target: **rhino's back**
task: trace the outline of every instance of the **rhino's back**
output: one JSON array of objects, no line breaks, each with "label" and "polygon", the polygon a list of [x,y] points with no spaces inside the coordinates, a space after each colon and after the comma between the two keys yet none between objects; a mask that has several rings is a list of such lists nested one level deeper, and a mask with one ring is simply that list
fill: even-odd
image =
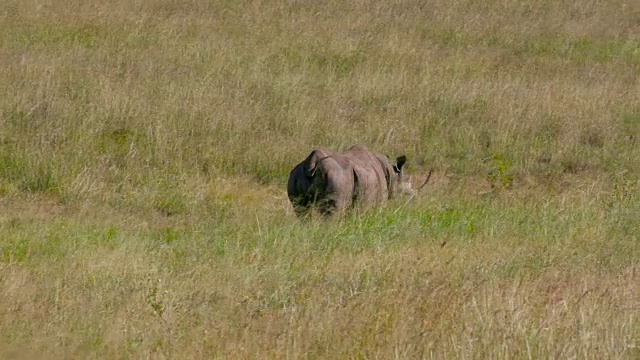
[{"label": "rhino's back", "polygon": [[388,183],[384,165],[377,154],[373,153],[363,146],[359,145],[354,145],[342,154],[346,157],[353,163],[356,183],[356,195],[357,201],[365,203],[373,203],[382,202],[388,199]]}]

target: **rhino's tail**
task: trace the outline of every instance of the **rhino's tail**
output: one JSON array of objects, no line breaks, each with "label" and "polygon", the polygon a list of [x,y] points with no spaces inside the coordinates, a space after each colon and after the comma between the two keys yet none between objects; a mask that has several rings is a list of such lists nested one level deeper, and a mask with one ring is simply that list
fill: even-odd
[{"label": "rhino's tail", "polygon": [[309,178],[313,178],[315,175],[318,168],[319,163],[328,158],[333,156],[330,154],[331,155],[326,155],[319,151],[319,150],[315,150],[310,154],[309,159],[305,173]]},{"label": "rhino's tail", "polygon": [[359,185],[359,181],[356,169],[355,170],[355,166],[352,171],[353,171],[353,185],[352,196],[352,200],[351,202],[352,206],[356,204],[358,200]]}]

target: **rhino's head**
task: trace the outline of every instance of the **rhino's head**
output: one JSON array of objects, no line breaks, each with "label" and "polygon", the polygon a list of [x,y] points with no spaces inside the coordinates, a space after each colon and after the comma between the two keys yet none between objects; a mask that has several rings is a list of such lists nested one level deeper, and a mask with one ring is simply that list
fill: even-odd
[{"label": "rhino's head", "polygon": [[398,157],[397,156],[395,164],[392,164],[393,173],[389,176],[389,184],[390,192],[392,196],[399,195],[412,195],[415,193],[410,182],[405,180],[404,172],[403,168],[408,158],[404,155],[402,155]]},{"label": "rhino's head", "polygon": [[390,188],[393,195],[408,196],[414,196],[426,185],[430,178],[432,173],[433,169],[431,169],[425,181],[417,190],[412,188],[412,183],[405,179],[403,167],[407,159],[405,155],[402,155],[396,158],[396,163],[392,166],[393,170],[393,174],[390,178]]}]

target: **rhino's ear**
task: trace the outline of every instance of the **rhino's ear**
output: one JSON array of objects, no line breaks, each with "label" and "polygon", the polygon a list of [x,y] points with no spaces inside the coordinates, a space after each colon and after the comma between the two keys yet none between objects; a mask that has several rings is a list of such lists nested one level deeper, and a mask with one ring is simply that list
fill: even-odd
[{"label": "rhino's ear", "polygon": [[396,173],[400,173],[404,164],[405,164],[407,159],[405,155],[400,155],[402,156],[397,157],[396,161],[396,165],[393,166],[393,168]]}]

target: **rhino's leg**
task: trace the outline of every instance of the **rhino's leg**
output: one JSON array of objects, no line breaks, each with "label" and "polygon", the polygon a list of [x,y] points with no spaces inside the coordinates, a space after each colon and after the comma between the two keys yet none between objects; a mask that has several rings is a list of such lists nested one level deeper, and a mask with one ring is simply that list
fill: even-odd
[{"label": "rhino's leg", "polygon": [[318,202],[318,210],[321,215],[326,216],[330,216],[336,213],[338,209],[336,205],[336,201],[330,198],[326,198]]},{"label": "rhino's leg", "polygon": [[322,197],[317,203],[319,212],[323,215],[333,215],[337,213],[342,213],[352,205],[353,195],[354,193],[353,176],[351,171],[344,171],[342,170],[331,173],[327,178],[327,185]]},{"label": "rhino's leg", "polygon": [[306,217],[310,212],[312,204],[308,196],[304,196],[290,197],[290,198],[294,211],[298,217]]},{"label": "rhino's leg", "polygon": [[294,210],[297,216],[301,218],[307,217],[309,215],[311,207],[307,205],[306,206],[296,205],[298,206],[294,206]]}]

